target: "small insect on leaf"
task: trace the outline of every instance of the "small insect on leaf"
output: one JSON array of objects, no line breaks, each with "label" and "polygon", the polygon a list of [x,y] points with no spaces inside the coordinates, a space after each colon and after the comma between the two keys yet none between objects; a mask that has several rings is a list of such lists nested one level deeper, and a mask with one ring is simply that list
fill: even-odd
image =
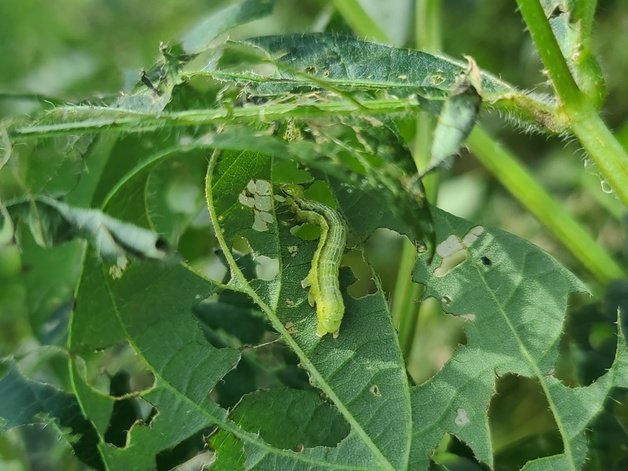
[{"label": "small insect on leaf", "polygon": [[346,226],[340,214],[330,207],[318,202],[304,199],[303,189],[297,185],[285,185],[281,188],[287,196],[286,201],[299,220],[318,225],[321,233],[308,276],[301,282],[304,289],[309,287],[308,300],[311,306],[316,306],[317,322],[316,336],[321,337],[329,333],[333,334],[334,338],[338,336],[341,323],[345,309],[343,298],[339,287],[338,274],[342,257],[346,243]]}]

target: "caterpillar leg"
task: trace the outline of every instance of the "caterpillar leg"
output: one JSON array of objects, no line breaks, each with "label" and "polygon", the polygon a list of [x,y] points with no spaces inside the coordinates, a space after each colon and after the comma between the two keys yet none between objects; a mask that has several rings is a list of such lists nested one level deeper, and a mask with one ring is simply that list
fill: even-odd
[{"label": "caterpillar leg", "polygon": [[319,291],[318,286],[317,280],[314,272],[311,269],[307,276],[302,280],[301,285],[304,288],[310,287],[308,294],[308,302],[311,307],[315,306]]},{"label": "caterpillar leg", "polygon": [[329,333],[331,333],[334,339],[338,338],[339,334],[339,327],[336,331],[331,332],[327,329],[323,323],[319,322],[318,321],[316,332],[316,336],[318,337],[322,337]]}]

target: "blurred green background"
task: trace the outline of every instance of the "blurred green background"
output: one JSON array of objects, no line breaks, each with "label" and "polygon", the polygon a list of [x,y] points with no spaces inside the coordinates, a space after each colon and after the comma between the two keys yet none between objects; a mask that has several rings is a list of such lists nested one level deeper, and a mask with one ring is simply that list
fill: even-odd
[{"label": "blurred green background", "polygon": [[[231,2],[227,1],[169,0],[154,2],[146,0],[55,0],[0,1],[0,116],[33,112],[41,105],[28,94],[37,94],[56,102],[71,102],[115,95],[130,88],[138,79],[140,70],[148,67],[157,56],[160,42],[178,38],[202,16]],[[524,134],[494,113],[484,117],[486,126],[513,149],[557,199],[597,236],[600,243],[625,262],[627,254],[622,208],[612,195],[608,195],[594,168],[587,166],[586,157],[577,144],[547,136]],[[464,53],[473,56],[480,66],[523,88],[546,91],[548,87],[538,59],[513,2],[498,0],[445,0],[443,6],[443,52],[459,59]],[[455,214],[498,226],[531,240],[551,252],[588,282],[589,276],[491,177],[474,158],[463,155],[446,179],[440,194],[441,206]],[[604,119],[628,142],[628,83],[624,79],[628,64],[628,50],[621,44],[628,44],[628,0],[600,0],[594,35],[595,47],[606,74],[609,94],[603,112]],[[242,36],[322,30],[350,33],[349,29],[327,0],[279,0],[272,17],[251,23],[232,34]],[[413,43],[412,0],[374,1],[362,1],[396,44],[408,46]]]},{"label": "blurred green background", "polygon": [[[95,101],[130,89],[138,81],[141,69],[149,67],[158,54],[160,43],[179,38],[203,16],[231,2],[202,0],[55,0],[1,0],[0,5],[0,118],[28,113],[62,102]],[[491,133],[507,144],[560,203],[565,206],[623,266],[628,265],[627,217],[625,208],[608,192],[577,142],[522,132],[496,113],[484,113],[482,120]],[[495,0],[443,0],[443,52],[458,59],[465,53],[475,58],[479,66],[520,87],[540,91],[550,91],[539,60],[513,1]],[[605,291],[549,233],[468,153],[464,151],[451,170],[442,178],[438,205],[457,215],[512,232],[548,250],[599,293]],[[601,114],[628,147],[628,47],[628,0],[600,0],[594,34],[594,46],[607,78],[608,98]],[[322,30],[352,34],[329,0],[279,0],[272,17],[251,23],[233,32],[236,37]],[[425,379],[447,360],[458,340],[458,328],[452,329],[453,320],[440,316],[422,321],[416,344],[420,346],[408,365],[415,380]],[[0,470],[10,469],[11,457],[28,453],[33,469],[81,469],[62,445],[57,453],[57,467],[49,467],[50,449],[57,438],[13,433],[0,438]],[[411,0],[362,1],[397,46],[412,46],[414,37]],[[4,299],[0,306],[11,311],[0,313],[0,352],[29,349],[26,321],[26,303],[17,296],[13,307]],[[384,235],[371,241],[369,249],[386,290],[392,291],[397,271],[396,260],[389,253],[400,249],[400,240]],[[62,310],[71,293],[62,291],[52,296],[51,307]],[[73,270],[79,265],[66,262],[60,253],[60,269]],[[12,274],[0,272],[0,285]],[[530,415],[530,409],[519,405],[523,415]],[[0,260],[0,267],[10,267],[10,261]],[[516,386],[503,383],[499,392]],[[39,256],[36,248],[32,247],[31,258]],[[508,411],[513,407],[501,404]]]}]

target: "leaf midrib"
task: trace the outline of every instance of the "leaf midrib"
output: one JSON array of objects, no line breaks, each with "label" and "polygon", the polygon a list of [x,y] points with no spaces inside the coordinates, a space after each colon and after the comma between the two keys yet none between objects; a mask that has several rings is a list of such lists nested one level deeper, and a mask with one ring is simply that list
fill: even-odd
[{"label": "leaf midrib", "polygon": [[[258,439],[258,435],[246,431],[237,426],[232,422],[213,415],[206,409],[188,397],[185,392],[181,391],[162,376],[145,356],[142,348],[138,346],[134,339],[134,336],[130,334],[123,320],[118,305],[115,301],[115,297],[111,290],[111,286],[107,283],[106,288],[112,307],[129,343],[150,369],[163,387],[169,390],[175,395],[205,416],[213,423],[217,424],[226,431],[266,451],[267,453],[289,457],[291,459],[319,466],[323,466],[328,464],[291,451],[273,447],[264,441]],[[338,466],[334,465],[334,468],[351,470],[360,469],[352,466]],[[363,468],[365,471],[371,468]],[[225,415],[228,413],[225,409]]]},{"label": "leaf midrib", "polygon": [[[540,384],[546,397],[560,433],[564,448],[563,454],[567,459],[572,470],[577,471],[578,468],[575,463],[569,438],[565,432],[565,428],[562,422],[562,417],[559,413],[544,376],[525,345],[522,341],[519,334],[510,320],[504,308],[497,298],[496,294],[488,284],[482,270],[481,266],[474,260],[470,260],[478,273],[480,279],[491,299],[497,307],[500,314],[506,323],[518,345],[520,353],[529,365]],[[528,255],[524,251],[524,260]],[[450,226],[451,231],[454,231],[454,227]]]},{"label": "leaf midrib", "polygon": [[238,282],[245,287],[244,290],[268,317],[276,330],[280,333],[284,340],[295,353],[319,386],[332,401],[378,461],[383,465],[385,469],[394,470],[395,468],[382,453],[363,428],[346,407],[311,361],[304,351],[293,338],[272,309],[261,298],[248,282],[235,261],[221,231],[218,219],[213,202],[212,184],[213,180],[213,169],[218,159],[219,152],[215,152],[212,156],[208,169],[206,181],[206,198],[211,219],[216,228],[215,233],[218,242],[223,250],[233,278],[237,278]]}]

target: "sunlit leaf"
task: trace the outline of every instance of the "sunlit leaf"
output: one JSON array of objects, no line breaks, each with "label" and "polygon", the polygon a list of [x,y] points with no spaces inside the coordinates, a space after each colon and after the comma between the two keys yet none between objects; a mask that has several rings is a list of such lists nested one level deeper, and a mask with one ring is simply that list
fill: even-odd
[{"label": "sunlit leaf", "polygon": [[[440,300],[445,311],[463,317],[466,321],[467,345],[458,348],[453,357],[436,376],[413,391],[413,407],[415,423],[421,427],[416,432],[413,451],[413,463],[426,466],[430,451],[441,439],[444,433],[453,433],[467,443],[479,460],[492,466],[492,452],[487,420],[485,414],[495,387],[495,375],[514,374],[535,379],[544,391],[566,449],[563,454],[530,462],[526,469],[540,469],[548,463],[561,469],[580,469],[587,455],[586,427],[601,410],[609,391],[625,382],[625,364],[628,353],[623,335],[618,343],[614,362],[610,370],[590,386],[579,388],[566,387],[553,375],[558,355],[568,297],[571,292],[585,291],[584,286],[550,256],[528,242],[504,232],[487,228],[438,211],[435,215],[438,244],[434,260],[430,263],[424,258],[416,264],[414,280],[426,284],[426,295]],[[435,420],[439,421],[437,426],[427,426]]]},{"label": "sunlit leaf", "polygon": [[152,231],[113,218],[98,210],[73,207],[62,202],[45,196],[40,196],[31,203],[25,203],[17,206],[16,210],[24,213],[36,241],[43,246],[55,245],[77,237],[82,237],[88,239],[100,257],[111,262],[119,262],[130,256],[136,256],[144,258],[165,260],[169,254],[168,244]]}]

